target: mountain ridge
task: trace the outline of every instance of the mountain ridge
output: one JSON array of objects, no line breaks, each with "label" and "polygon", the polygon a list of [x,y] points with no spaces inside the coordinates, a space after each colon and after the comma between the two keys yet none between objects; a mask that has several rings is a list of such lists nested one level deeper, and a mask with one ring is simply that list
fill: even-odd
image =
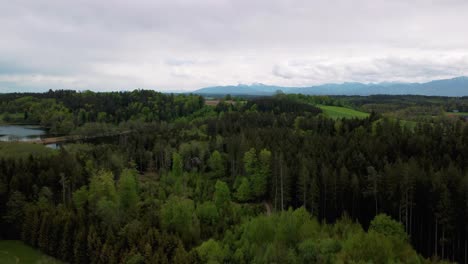
[{"label": "mountain ridge", "polygon": [[270,95],[275,93],[280,90],[285,93],[297,93],[311,95],[359,95],[363,96],[380,94],[391,95],[414,95],[437,96],[451,96],[453,97],[468,96],[468,76],[461,76],[449,79],[434,80],[422,83],[411,83],[391,82],[371,83],[348,82],[340,83],[329,83],[320,85],[305,87],[294,87],[270,85],[260,83],[231,85],[223,86],[215,86],[202,88],[194,91],[192,93],[204,95],[210,94],[217,95],[224,95],[228,94],[235,95]]}]

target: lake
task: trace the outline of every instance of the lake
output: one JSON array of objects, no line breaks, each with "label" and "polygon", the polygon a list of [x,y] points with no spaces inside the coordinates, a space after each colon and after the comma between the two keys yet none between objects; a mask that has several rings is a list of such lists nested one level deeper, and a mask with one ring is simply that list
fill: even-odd
[{"label": "lake", "polygon": [[[0,125],[0,141],[7,142],[20,141],[25,142],[39,139],[44,138],[48,136],[47,130],[39,126],[27,125]],[[55,149],[59,148],[59,144],[46,144],[47,147]]]},{"label": "lake", "polygon": [[34,126],[12,125],[0,125],[0,141],[27,141],[36,140],[46,136],[47,134],[46,130],[38,126]]}]

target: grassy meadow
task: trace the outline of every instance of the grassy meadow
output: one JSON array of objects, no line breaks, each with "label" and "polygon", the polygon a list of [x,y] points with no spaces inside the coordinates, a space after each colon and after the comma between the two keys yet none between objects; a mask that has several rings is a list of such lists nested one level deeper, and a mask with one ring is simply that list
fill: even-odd
[{"label": "grassy meadow", "polygon": [[0,240],[0,263],[5,264],[47,264],[57,264],[61,262],[38,251],[20,241],[14,240]]},{"label": "grassy meadow", "polygon": [[0,142],[0,158],[26,158],[32,155],[36,157],[46,155],[51,155],[56,152],[56,151],[45,146],[41,144],[37,144],[21,142]]},{"label": "grassy meadow", "polygon": [[344,118],[365,118],[369,116],[369,114],[367,113],[348,108],[344,107],[336,106],[332,106],[318,105],[318,106],[324,113],[326,115],[331,118],[335,119]]},{"label": "grassy meadow", "polygon": [[447,115],[460,116],[468,116],[468,112],[447,112]]}]

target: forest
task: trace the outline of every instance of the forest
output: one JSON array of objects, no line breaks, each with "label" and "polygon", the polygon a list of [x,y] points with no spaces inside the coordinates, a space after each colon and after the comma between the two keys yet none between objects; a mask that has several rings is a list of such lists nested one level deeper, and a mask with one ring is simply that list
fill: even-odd
[{"label": "forest", "polygon": [[[53,90],[40,94],[0,94],[0,122],[7,124],[37,124],[58,135],[102,133],[106,131],[131,131],[104,138],[66,142],[57,150],[34,145],[34,153],[18,156],[14,150],[30,143],[4,142],[0,146],[0,198],[0,239],[16,239],[60,260],[70,263],[452,263],[468,263],[468,125],[464,115],[451,115],[468,110],[468,98],[405,96],[333,97],[278,94],[270,97],[221,97],[216,105],[207,105],[208,98],[192,94],[166,94],[144,90],[102,93]],[[357,117],[330,117],[322,110],[323,106],[341,107],[368,113]],[[4,144],[11,144],[10,151],[2,151]]]}]

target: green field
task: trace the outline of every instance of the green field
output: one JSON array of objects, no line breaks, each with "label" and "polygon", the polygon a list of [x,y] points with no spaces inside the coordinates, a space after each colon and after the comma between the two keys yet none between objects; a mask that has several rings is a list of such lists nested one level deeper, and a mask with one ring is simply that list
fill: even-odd
[{"label": "green field", "polygon": [[468,116],[468,112],[455,112],[457,113],[453,112],[447,112],[448,115],[463,116]]},{"label": "green field", "polygon": [[0,142],[0,158],[26,158],[33,154],[34,157],[46,155],[50,155],[56,153],[56,151],[45,146],[41,144],[37,144],[20,142]]},{"label": "green field", "polygon": [[63,263],[53,258],[48,256],[33,248],[28,246],[21,241],[13,240],[0,240],[0,263],[5,264],[24,264],[59,263]]},{"label": "green field", "polygon": [[[388,117],[386,118],[392,122],[399,122],[400,126],[408,129],[414,131],[418,123],[419,122],[408,120],[400,120],[392,117]],[[381,119],[374,121],[372,127],[373,130],[375,134],[375,131],[376,125],[384,121],[383,120],[381,117]]]},{"label": "green field", "polygon": [[415,129],[418,123],[419,122],[407,120],[400,120],[400,124],[405,127],[410,129],[413,130]]},{"label": "green field", "polygon": [[340,118],[365,118],[369,116],[369,114],[367,113],[348,108],[344,107],[334,106],[330,106],[318,105],[319,108],[323,110],[324,114],[331,118],[337,119]]}]

